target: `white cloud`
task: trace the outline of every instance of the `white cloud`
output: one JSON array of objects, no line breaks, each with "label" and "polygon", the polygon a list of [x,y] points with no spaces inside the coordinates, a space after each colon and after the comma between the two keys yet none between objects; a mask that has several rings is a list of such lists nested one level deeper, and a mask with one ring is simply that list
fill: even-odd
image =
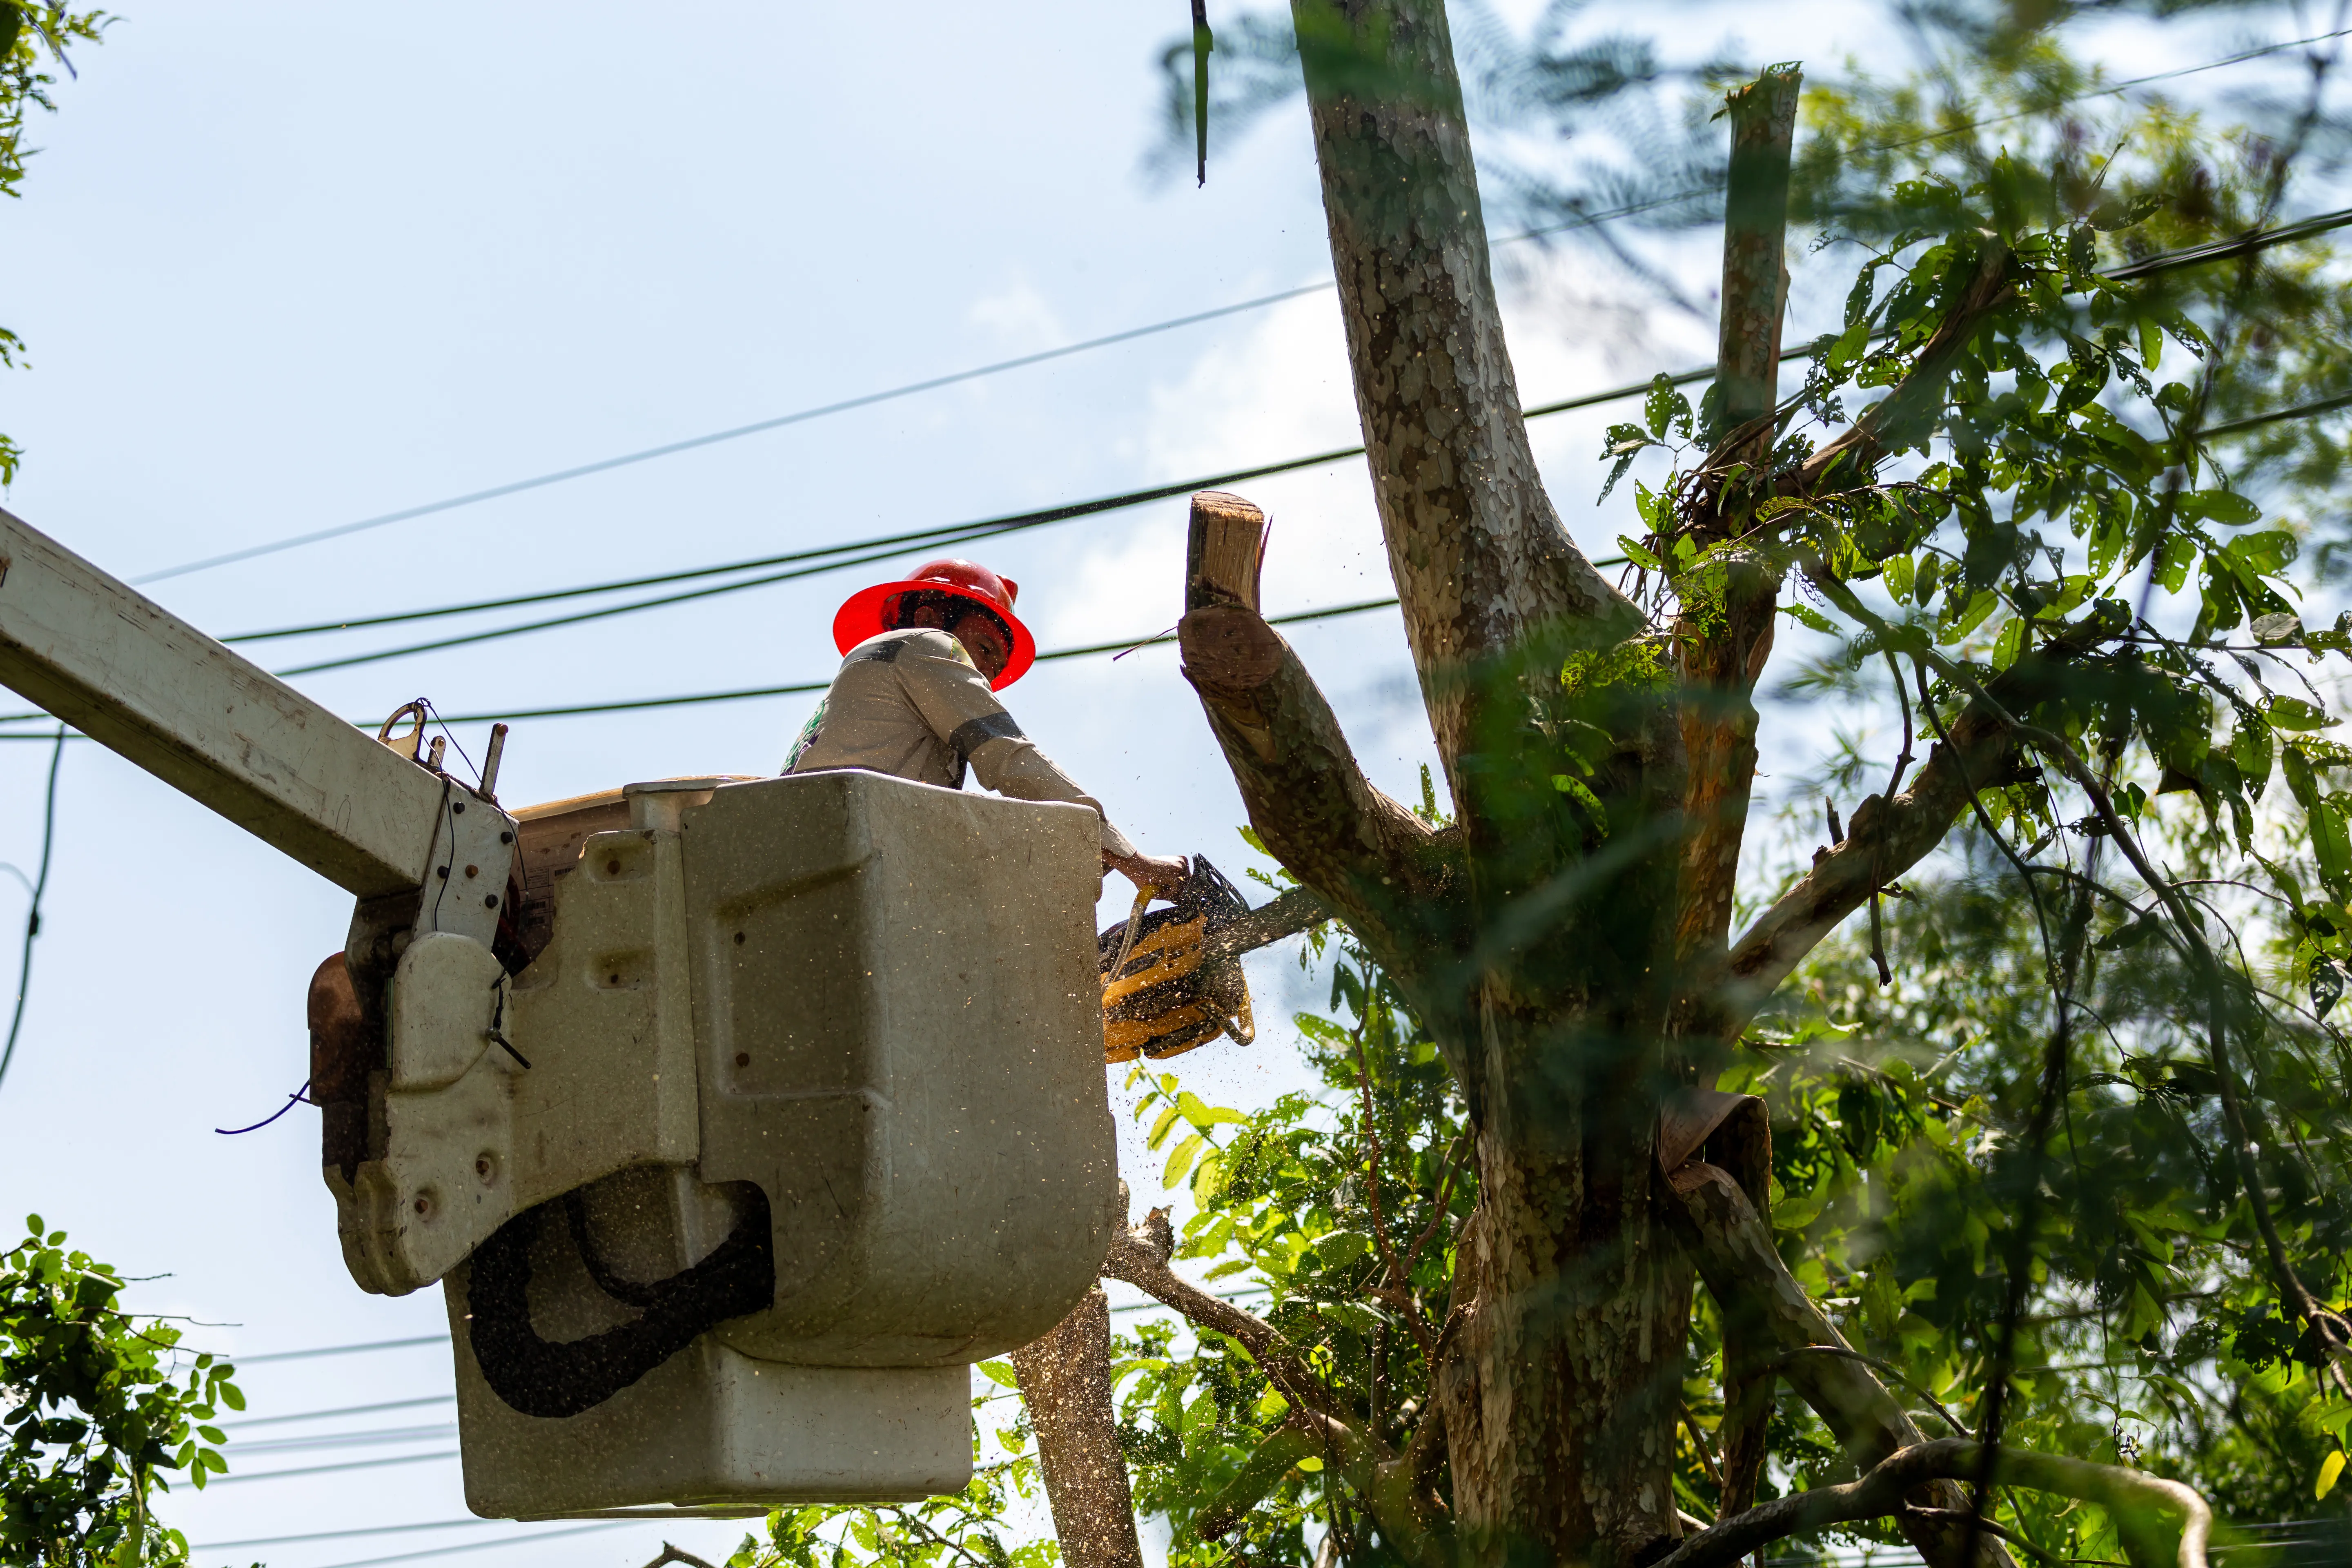
[{"label": "white cloud", "polygon": [[1059,346],[1071,339],[1046,297],[1024,279],[975,301],[967,311],[967,320],[992,333],[1009,348],[1018,351],[1033,351]]}]

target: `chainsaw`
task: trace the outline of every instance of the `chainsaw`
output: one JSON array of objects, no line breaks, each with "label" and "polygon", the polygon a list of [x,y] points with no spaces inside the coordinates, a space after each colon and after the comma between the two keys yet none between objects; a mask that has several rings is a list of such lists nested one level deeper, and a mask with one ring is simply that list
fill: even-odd
[{"label": "chainsaw", "polygon": [[1239,961],[1241,945],[1217,942],[1252,910],[1235,889],[1204,857],[1193,856],[1187,878],[1171,893],[1171,907],[1144,912],[1156,889],[1142,889],[1129,918],[1101,933],[1098,942],[1106,1060],[1110,1063],[1174,1057],[1206,1044],[1223,1034],[1244,1047],[1254,1041],[1255,1028],[1247,984]]}]

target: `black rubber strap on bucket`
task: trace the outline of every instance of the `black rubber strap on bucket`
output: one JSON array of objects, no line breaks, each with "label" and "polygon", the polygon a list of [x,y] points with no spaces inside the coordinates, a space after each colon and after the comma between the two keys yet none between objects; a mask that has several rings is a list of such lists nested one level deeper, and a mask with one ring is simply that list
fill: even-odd
[{"label": "black rubber strap on bucket", "polygon": [[[530,1256],[547,1205],[513,1217],[474,1252],[468,1291],[469,1344],[485,1380],[502,1401],[520,1413],[539,1417],[567,1417],[589,1410],[635,1383],[713,1326],[772,1305],[774,1275],[769,1216],[761,1201],[719,1247],[698,1263],[660,1282],[626,1285],[626,1303],[640,1308],[639,1318],[575,1342],[542,1340],[531,1325],[528,1295],[531,1273]],[[603,1267],[591,1264],[602,1286]]]}]

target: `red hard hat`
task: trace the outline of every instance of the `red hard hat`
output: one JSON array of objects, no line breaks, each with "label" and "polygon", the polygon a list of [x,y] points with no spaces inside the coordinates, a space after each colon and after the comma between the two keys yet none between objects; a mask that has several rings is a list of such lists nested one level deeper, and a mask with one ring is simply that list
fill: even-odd
[{"label": "red hard hat", "polygon": [[923,563],[905,580],[873,585],[856,594],[840,606],[832,628],[837,649],[845,655],[860,644],[897,626],[897,599],[910,591],[924,590],[966,598],[994,614],[1009,631],[1013,647],[1003,671],[992,681],[992,689],[1003,689],[1027,671],[1036,658],[1034,637],[1013,612],[1019,584],[981,565],[962,559],[948,558]]}]

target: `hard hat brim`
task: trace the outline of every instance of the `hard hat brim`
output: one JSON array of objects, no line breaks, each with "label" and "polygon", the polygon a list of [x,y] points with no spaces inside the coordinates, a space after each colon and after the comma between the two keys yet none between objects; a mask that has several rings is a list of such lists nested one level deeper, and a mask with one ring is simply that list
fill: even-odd
[{"label": "hard hat brim", "polygon": [[990,682],[992,690],[1004,689],[1026,673],[1034,662],[1036,650],[1033,634],[1015,614],[985,595],[950,583],[929,579],[885,583],[863,589],[845,601],[837,612],[832,629],[837,650],[845,656],[858,645],[891,628],[884,624],[885,606],[897,595],[912,591],[924,591],[965,598],[996,616],[1010,631],[1013,645],[1003,672]]}]

